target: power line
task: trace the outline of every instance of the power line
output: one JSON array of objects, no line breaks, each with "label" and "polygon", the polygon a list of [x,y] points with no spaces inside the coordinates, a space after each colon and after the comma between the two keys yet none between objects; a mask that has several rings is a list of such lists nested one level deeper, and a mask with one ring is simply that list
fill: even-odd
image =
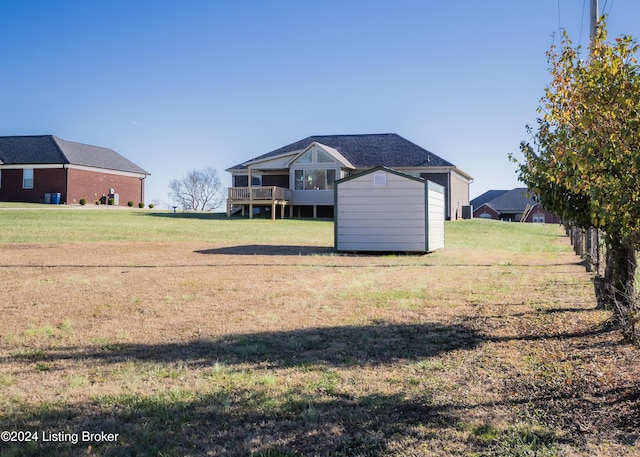
[{"label": "power line", "polygon": [[586,0],[583,0],[582,12],[581,17],[580,25],[579,40],[579,46],[581,46],[582,42],[583,26],[585,10]]},{"label": "power line", "polygon": [[[612,7],[614,2],[614,0],[611,0],[611,2],[609,6],[609,11],[607,12],[607,16],[609,16],[611,12]],[[605,5],[606,7],[606,2]]]},{"label": "power line", "polygon": [[560,1],[561,0],[557,0],[558,19],[558,29],[561,30],[562,30],[561,18]]}]

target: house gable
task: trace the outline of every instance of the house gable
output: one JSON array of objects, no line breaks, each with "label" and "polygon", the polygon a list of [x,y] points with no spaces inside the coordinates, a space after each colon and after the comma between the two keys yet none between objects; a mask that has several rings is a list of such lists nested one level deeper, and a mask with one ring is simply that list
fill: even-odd
[{"label": "house gable", "polygon": [[318,142],[313,141],[309,146],[298,153],[287,165],[290,167],[294,165],[301,166],[312,164],[316,164],[324,166],[334,164],[338,164],[340,167],[353,169],[356,167],[352,164],[336,149]]},{"label": "house gable", "polygon": [[299,153],[287,164],[290,171],[290,177],[291,187],[294,191],[294,199],[302,201],[309,201],[307,191],[322,191],[329,192],[323,196],[316,194],[315,198],[323,204],[330,204],[332,196],[329,193],[333,190],[334,182],[341,177],[341,169],[349,165],[341,154],[333,148],[314,142]]}]

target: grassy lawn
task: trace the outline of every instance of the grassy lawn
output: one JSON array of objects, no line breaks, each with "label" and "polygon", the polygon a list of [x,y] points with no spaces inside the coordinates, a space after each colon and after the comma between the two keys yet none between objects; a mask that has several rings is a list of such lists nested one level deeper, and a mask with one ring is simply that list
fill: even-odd
[{"label": "grassy lawn", "polygon": [[0,208],[0,429],[39,432],[38,442],[0,442],[0,456],[36,455],[239,456],[477,456],[636,455],[639,425],[638,349],[621,342],[620,334],[607,324],[610,313],[594,309],[593,287],[558,226],[465,221],[446,224],[446,249],[427,255],[339,255],[333,252],[333,225],[331,221],[234,219],[208,214],[176,214],[133,209],[120,210],[59,208],[45,211]]}]

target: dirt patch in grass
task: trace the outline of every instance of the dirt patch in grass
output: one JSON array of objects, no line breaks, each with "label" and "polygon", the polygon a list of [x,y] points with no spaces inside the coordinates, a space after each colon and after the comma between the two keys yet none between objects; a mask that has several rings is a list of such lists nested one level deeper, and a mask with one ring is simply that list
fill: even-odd
[{"label": "dirt patch in grass", "polygon": [[377,256],[335,255],[329,246],[198,242],[146,243],[125,242],[6,244],[0,248],[0,308],[2,315],[0,349],[0,413],[3,429],[74,433],[88,431],[118,434],[117,441],[0,443],[0,455],[368,455],[636,455],[639,436],[638,348],[624,344],[619,333],[607,325],[609,313],[595,309],[592,284],[560,233],[533,241],[550,249],[484,249],[454,242],[442,252],[424,256]]}]

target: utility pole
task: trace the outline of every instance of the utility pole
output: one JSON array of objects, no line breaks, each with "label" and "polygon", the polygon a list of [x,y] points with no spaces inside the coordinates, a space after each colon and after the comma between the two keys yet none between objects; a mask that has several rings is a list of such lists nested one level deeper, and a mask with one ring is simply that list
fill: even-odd
[{"label": "utility pole", "polygon": [[590,39],[591,49],[593,49],[595,45],[595,41],[597,32],[598,16],[598,0],[590,0]]}]

